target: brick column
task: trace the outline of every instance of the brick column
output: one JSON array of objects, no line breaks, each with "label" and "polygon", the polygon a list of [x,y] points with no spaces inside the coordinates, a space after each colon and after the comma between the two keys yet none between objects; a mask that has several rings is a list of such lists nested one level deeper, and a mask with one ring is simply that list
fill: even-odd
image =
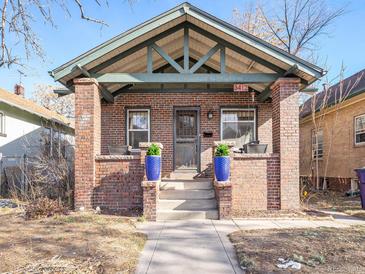
[{"label": "brick column", "polygon": [[299,194],[299,92],[298,94],[300,80],[297,78],[280,78],[271,86],[272,94],[272,124],[273,146],[273,152],[280,154],[280,183],[281,209],[298,209],[300,205]]},{"label": "brick column", "polygon": [[220,220],[225,219],[229,219],[231,218],[232,208],[232,185],[230,181],[223,182],[219,182],[215,181],[214,184],[215,192],[218,205],[218,210],[219,218]]},{"label": "brick column", "polygon": [[[157,208],[159,196],[159,187],[161,179],[157,181],[147,181],[145,166],[145,159],[148,147],[153,143],[145,142],[140,142],[139,146],[141,150],[140,155],[141,164],[144,170],[144,177],[142,182],[143,198],[143,214],[147,221],[156,221],[157,217]],[[154,142],[154,144],[158,145],[161,150],[161,158],[162,156],[163,144]],[[162,164],[162,158],[161,160],[161,166]],[[161,168],[162,170],[162,165]]]},{"label": "brick column", "polygon": [[75,123],[75,209],[79,209],[83,207],[86,209],[91,209],[92,205],[93,189],[95,181],[95,156],[100,153],[100,145],[101,125],[100,121],[101,117],[101,98],[97,81],[91,78],[80,78],[74,80],[75,92],[75,114],[76,118]]},{"label": "brick column", "polygon": [[147,221],[156,221],[157,215],[157,206],[159,194],[159,187],[160,181],[143,181],[142,183],[143,195],[143,214]]}]

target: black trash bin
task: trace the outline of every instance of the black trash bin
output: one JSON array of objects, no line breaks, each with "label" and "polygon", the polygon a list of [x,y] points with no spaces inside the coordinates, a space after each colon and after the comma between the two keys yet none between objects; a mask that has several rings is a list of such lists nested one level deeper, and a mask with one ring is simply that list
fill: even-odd
[{"label": "black trash bin", "polygon": [[365,167],[361,168],[355,169],[355,171],[357,174],[359,180],[360,188],[360,193],[361,199],[362,209],[365,209]]}]

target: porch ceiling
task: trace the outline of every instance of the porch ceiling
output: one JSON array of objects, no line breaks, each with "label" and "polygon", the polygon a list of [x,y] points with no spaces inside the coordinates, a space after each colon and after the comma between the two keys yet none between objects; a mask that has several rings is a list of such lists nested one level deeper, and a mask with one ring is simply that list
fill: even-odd
[{"label": "porch ceiling", "polygon": [[[228,24],[204,12],[189,4],[185,3],[129,31],[114,38],[52,71],[51,75],[58,81],[66,86],[71,87],[73,79],[81,75],[88,76],[100,76],[99,80],[105,89],[111,93],[116,91],[127,84],[124,79],[131,79],[131,83],[137,84],[136,78],[151,82],[151,77],[146,77],[148,65],[148,53],[147,46],[154,44],[161,48],[173,61],[184,57],[184,28],[189,28],[188,37],[189,56],[194,60],[198,61],[218,44],[220,49],[208,58],[203,64],[212,71],[221,72],[221,56],[220,52],[224,46],[225,58],[225,74],[231,76],[232,83],[252,77],[252,81],[247,80],[251,87],[259,91],[265,91],[272,82],[270,77],[265,78],[264,74],[283,76],[287,72],[302,79],[302,88],[313,82],[324,73],[322,69],[272,46],[263,41]],[[162,56],[152,49],[152,70],[161,72],[160,69],[168,64],[166,57]],[[177,74],[165,81],[169,83],[175,79],[179,81],[183,78],[195,83],[192,73]],[[220,77],[218,72],[216,78],[208,75],[200,75],[202,80],[214,79],[218,84]],[[164,78],[157,76],[161,83],[165,83]],[[241,79],[231,75],[242,75]],[[295,70],[291,69],[295,66]]]}]

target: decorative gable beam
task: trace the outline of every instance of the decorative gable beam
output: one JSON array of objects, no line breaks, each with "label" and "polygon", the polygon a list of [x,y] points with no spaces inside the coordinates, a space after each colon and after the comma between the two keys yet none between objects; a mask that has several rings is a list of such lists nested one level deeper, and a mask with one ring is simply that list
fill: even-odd
[{"label": "decorative gable beam", "polygon": [[184,71],[185,73],[189,72],[189,29],[185,27],[184,30],[184,50],[183,54],[184,58]]},{"label": "decorative gable beam", "polygon": [[223,46],[224,46],[250,59],[276,72],[281,74],[285,73],[285,70],[268,61],[241,48],[215,35],[214,34],[195,25],[190,23],[188,23],[188,27],[193,30]]},{"label": "decorative gable beam", "polygon": [[208,51],[208,53],[203,56],[190,70],[190,73],[194,73],[196,71],[212,57],[221,47],[218,43],[217,45],[216,45]]},{"label": "decorative gable beam", "polygon": [[150,83],[217,83],[221,84],[226,83],[245,83],[249,84],[258,83],[270,83],[275,81],[279,76],[278,74],[262,73],[201,73],[197,74],[187,73],[106,73],[104,74],[96,74],[92,76],[100,83],[117,83],[121,84]]},{"label": "decorative gable beam", "polygon": [[162,48],[161,48],[157,45],[156,44],[152,44],[152,48],[163,58],[173,67],[180,73],[184,73],[184,69],[177,63],[166,53],[164,52]]},{"label": "decorative gable beam", "polygon": [[[114,98],[112,94],[104,87],[99,83],[99,86],[102,96],[107,102],[112,103],[114,102]],[[85,69],[81,66],[80,65],[76,65],[76,69],[78,69],[81,73],[87,77],[92,78],[94,77]]]},{"label": "decorative gable beam", "polygon": [[[271,95],[271,91],[270,86],[272,85],[270,85],[257,96],[257,100],[263,102],[268,99]],[[287,77],[295,75],[298,71],[298,66],[299,65],[295,64],[287,70],[281,77]],[[303,79],[301,79],[301,83],[305,85],[308,85],[308,82]]]}]

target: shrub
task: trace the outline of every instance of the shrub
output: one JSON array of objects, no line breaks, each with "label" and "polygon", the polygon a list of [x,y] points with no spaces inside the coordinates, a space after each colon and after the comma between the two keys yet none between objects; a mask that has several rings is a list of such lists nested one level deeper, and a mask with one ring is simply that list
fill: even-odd
[{"label": "shrub", "polygon": [[25,217],[27,220],[32,219],[36,219],[44,217],[50,217],[54,215],[61,214],[67,214],[68,212],[68,208],[59,203],[58,201],[49,199],[50,198],[40,198],[35,200],[28,204],[25,208]]},{"label": "shrub", "polygon": [[218,157],[225,156],[229,156],[229,147],[225,144],[221,144],[219,145],[218,145],[215,152],[215,156]]},{"label": "shrub", "polygon": [[157,144],[151,144],[148,149],[147,152],[147,156],[160,156],[161,152],[161,151]]}]

